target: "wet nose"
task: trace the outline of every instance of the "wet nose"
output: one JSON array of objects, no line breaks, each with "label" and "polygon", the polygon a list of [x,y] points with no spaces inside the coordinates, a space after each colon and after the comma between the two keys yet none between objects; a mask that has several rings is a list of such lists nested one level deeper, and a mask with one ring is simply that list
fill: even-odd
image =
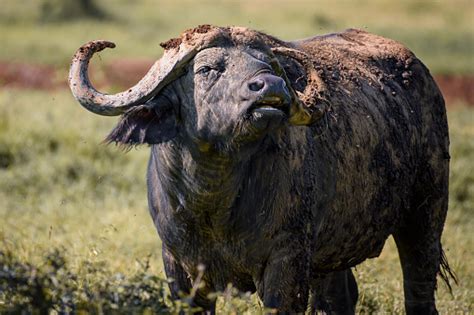
[{"label": "wet nose", "polygon": [[251,80],[248,84],[248,89],[249,93],[255,97],[259,98],[264,97],[277,97],[282,99],[282,101],[289,99],[289,92],[285,82],[282,78],[268,73],[264,73],[266,74],[261,74]]},{"label": "wet nose", "polygon": [[249,83],[248,86],[251,91],[256,92],[260,90],[265,86],[265,82],[261,79],[257,79],[252,82]]}]

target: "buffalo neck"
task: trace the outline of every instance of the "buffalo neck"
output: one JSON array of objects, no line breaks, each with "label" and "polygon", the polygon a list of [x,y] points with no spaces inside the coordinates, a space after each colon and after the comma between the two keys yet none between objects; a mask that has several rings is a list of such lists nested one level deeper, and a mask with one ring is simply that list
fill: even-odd
[{"label": "buffalo neck", "polygon": [[[271,231],[278,229],[292,214],[299,203],[299,189],[302,176],[290,176],[291,172],[299,174],[302,163],[301,157],[304,156],[304,146],[287,132],[284,137],[280,137],[259,146],[258,151],[244,159],[234,159],[231,155],[205,154],[192,154],[187,146],[172,141],[153,146],[152,161],[155,165],[153,169],[159,182],[159,189],[166,197],[166,211],[175,218],[188,222],[192,220],[201,225],[205,225],[216,232],[232,229],[244,232],[248,228]],[[305,133],[298,129],[298,133]]]},{"label": "buffalo neck", "polygon": [[238,194],[242,182],[244,163],[224,155],[193,152],[186,146],[177,142],[169,142],[169,143],[153,146],[152,151],[157,163],[157,169],[163,192],[167,194],[172,206],[175,210],[188,212],[197,217],[205,217],[218,216],[231,208]]}]

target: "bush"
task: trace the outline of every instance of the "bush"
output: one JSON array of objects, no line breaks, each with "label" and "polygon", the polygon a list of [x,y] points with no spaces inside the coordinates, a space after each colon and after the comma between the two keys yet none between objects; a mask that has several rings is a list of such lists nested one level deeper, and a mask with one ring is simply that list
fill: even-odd
[{"label": "bush", "polygon": [[21,262],[11,250],[0,250],[0,313],[22,313],[20,312],[47,314],[52,311],[63,313],[75,313],[81,311],[92,313],[112,313],[120,311],[126,313],[137,313],[150,312],[154,314],[169,314],[177,307],[170,301],[165,289],[166,281],[148,273],[148,262],[142,264],[143,269],[128,279],[120,274],[111,275],[98,263],[94,264],[84,261],[78,273],[73,272],[69,267],[65,258],[64,250],[55,249],[45,254],[40,264],[36,265],[26,262]]},{"label": "bush", "polygon": [[103,10],[98,6],[96,4],[94,0],[43,0],[40,10],[40,20],[43,22],[48,22],[63,21],[78,18],[88,18],[103,19],[108,17]]},{"label": "bush", "polygon": [[[55,249],[44,254],[39,263],[22,262],[8,246],[6,250],[0,250],[0,314],[10,313],[49,314],[53,311],[62,314],[78,313],[107,314],[176,314],[182,312],[189,315],[203,310],[197,307],[191,307],[192,295],[183,295],[179,301],[172,301],[166,289],[168,282],[150,273],[149,257],[145,261],[140,263],[141,268],[133,275],[129,277],[119,273],[114,274],[110,273],[106,262],[98,262],[82,261],[77,271],[73,271],[66,260],[67,252],[63,249]],[[264,313],[262,308],[255,309],[250,306],[252,302],[250,293],[241,293],[230,285],[224,292],[211,293],[210,297],[220,299],[219,308],[222,314]]]}]

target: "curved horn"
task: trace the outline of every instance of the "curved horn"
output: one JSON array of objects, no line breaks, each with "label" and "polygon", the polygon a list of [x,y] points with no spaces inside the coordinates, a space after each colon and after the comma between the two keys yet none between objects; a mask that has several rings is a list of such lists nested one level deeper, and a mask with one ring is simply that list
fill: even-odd
[{"label": "curved horn", "polygon": [[326,89],[324,82],[321,79],[316,70],[310,57],[302,51],[285,47],[275,47],[271,49],[273,53],[285,55],[294,59],[301,63],[305,69],[307,74],[307,84],[303,92],[296,91],[299,99],[306,109],[311,112],[311,123],[314,122],[323,116],[326,109],[325,106],[321,106],[317,101],[326,100],[321,95]]},{"label": "curved horn", "polygon": [[83,107],[96,114],[108,116],[115,116],[123,113],[132,107],[143,104],[154,96],[166,85],[172,81],[181,74],[179,70],[195,55],[197,49],[187,46],[180,46],[178,49],[166,50],[162,58],[155,63],[144,77],[134,86],[126,91],[111,95],[105,94],[98,91],[92,86],[88,76],[88,64],[94,53],[98,52],[106,48],[114,48],[115,44],[111,42],[102,40],[96,40],[88,43],[79,48],[73,58],[70,69],[69,76],[69,85],[74,96]]}]

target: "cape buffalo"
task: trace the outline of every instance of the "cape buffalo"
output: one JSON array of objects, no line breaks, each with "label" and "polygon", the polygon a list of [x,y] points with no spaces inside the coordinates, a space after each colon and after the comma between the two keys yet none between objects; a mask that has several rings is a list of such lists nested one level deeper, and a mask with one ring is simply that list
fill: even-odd
[{"label": "cape buffalo", "polygon": [[438,272],[446,280],[450,272],[440,242],[448,204],[449,137],[443,97],[427,69],[415,55],[398,42],[352,28],[344,32],[288,42],[245,28],[202,25],[162,44],[164,53],[142,80],[129,90],[113,95],[102,94],[93,88],[87,76],[88,63],[93,54],[115,44],[105,41],[93,41],[81,47],[72,60],[69,81],[72,92],[82,106],[99,115],[122,115],[120,121],[106,140],[127,146],[152,144],[147,176],[149,209],[161,239],[166,275],[175,280],[169,285],[174,298],[180,291],[189,293],[197,277],[205,284],[196,293],[193,303],[212,313],[216,303],[207,293],[225,289],[228,283],[243,291],[258,292],[265,306],[284,312],[303,312],[309,307],[331,313],[353,313],[358,296],[357,285],[349,268],[380,254],[386,239],[392,234],[397,245],[403,271],[406,312],[410,314],[436,313],[434,294]]}]

